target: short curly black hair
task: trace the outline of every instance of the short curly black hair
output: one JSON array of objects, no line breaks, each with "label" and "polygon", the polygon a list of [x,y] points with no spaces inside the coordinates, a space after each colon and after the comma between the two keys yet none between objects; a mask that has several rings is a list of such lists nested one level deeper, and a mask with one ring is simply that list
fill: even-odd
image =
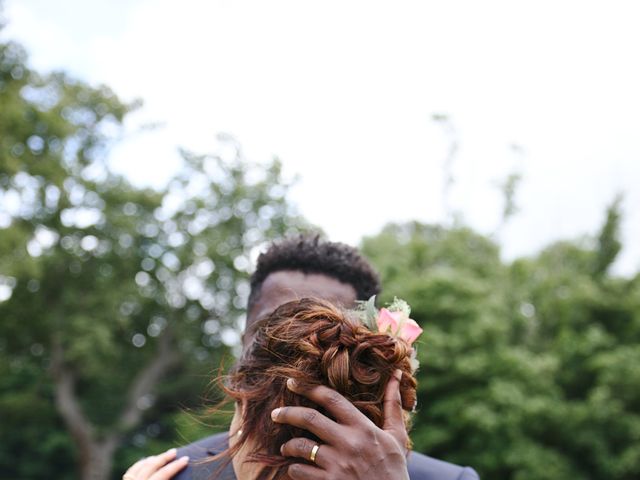
[{"label": "short curly black hair", "polygon": [[324,274],[339,281],[350,285],[355,289],[357,300],[366,300],[379,293],[381,289],[379,276],[368,261],[363,257],[357,249],[346,244],[324,240],[319,234],[301,234],[275,242],[263,253],[258,257],[256,269],[250,279],[251,291],[248,301],[248,312],[252,309],[259,295],[262,284],[269,275],[277,271],[290,270],[306,273]]}]

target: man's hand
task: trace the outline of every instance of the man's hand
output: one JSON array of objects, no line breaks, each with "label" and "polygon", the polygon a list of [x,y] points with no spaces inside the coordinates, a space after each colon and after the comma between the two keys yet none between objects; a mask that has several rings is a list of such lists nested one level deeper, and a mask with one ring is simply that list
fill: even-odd
[{"label": "man's hand", "polygon": [[314,442],[306,438],[292,438],[281,447],[282,456],[303,458],[314,462],[315,466],[300,463],[291,465],[288,471],[289,476],[294,480],[307,479],[311,480],[330,479],[405,480],[409,479],[406,460],[408,437],[404,423],[399,386],[402,372],[398,370],[388,383],[384,401],[384,427],[380,429],[339,393],[325,386],[318,386],[308,390],[302,390],[290,379],[287,384],[292,391],[305,396],[328,411],[336,420],[330,419],[313,409],[302,407],[283,407],[272,412],[272,418],[275,422],[287,424],[307,430],[323,440],[317,449]]}]

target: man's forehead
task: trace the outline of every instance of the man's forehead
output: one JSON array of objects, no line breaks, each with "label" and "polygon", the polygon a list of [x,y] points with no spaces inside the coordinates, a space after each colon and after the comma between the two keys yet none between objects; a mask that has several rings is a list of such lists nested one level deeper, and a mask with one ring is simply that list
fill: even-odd
[{"label": "man's forehead", "polygon": [[311,292],[323,293],[337,296],[346,297],[357,296],[353,286],[325,274],[319,273],[308,273],[292,270],[283,270],[274,272],[267,276],[262,285],[262,292],[269,291],[281,292],[284,291],[292,292],[293,291],[310,293]]},{"label": "man's forehead", "polygon": [[262,284],[258,298],[250,312],[248,320],[252,321],[267,315],[279,306],[287,302],[307,297],[312,297],[330,301],[337,304],[348,307],[352,306],[357,298],[356,292],[353,286],[323,274],[311,273],[289,270],[283,270],[269,274]]},{"label": "man's forehead", "polygon": [[285,303],[307,297],[317,298],[329,301],[339,306],[352,307],[358,298],[355,288],[351,285],[324,274],[312,273],[306,273],[294,270],[283,270],[271,273],[265,279],[261,286],[257,299],[248,312],[245,332],[243,336],[243,344],[246,349],[250,343],[253,335],[252,328],[256,321],[267,316],[279,306]]}]

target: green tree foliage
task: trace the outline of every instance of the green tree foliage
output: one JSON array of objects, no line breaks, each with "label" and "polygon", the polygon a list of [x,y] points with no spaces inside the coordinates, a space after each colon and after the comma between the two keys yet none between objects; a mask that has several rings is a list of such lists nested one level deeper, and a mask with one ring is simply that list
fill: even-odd
[{"label": "green tree foliage", "polygon": [[621,217],[620,210],[620,205],[622,201],[622,196],[618,196],[607,210],[606,220],[598,238],[598,243],[597,254],[594,260],[594,273],[598,276],[605,274],[607,270],[616,258],[622,247],[619,237],[619,233]]},{"label": "green tree foliage", "polygon": [[182,152],[185,166],[163,191],[136,188],[109,170],[104,153],[121,132],[123,118],[135,106],[122,103],[107,87],[92,87],[61,73],[41,76],[27,67],[23,50],[13,42],[0,45],[0,347],[0,466],[3,478],[108,478],[112,470],[120,472],[137,457],[182,442],[174,437],[173,419],[179,406],[200,405],[202,391],[230,345],[236,344],[249,288],[247,274],[251,257],[266,240],[296,229],[301,223],[286,202],[286,190],[277,161],[265,166],[249,165],[232,139],[224,140],[225,157]]},{"label": "green tree foliage", "polygon": [[364,240],[363,249],[382,272],[387,301],[399,294],[413,305],[413,316],[426,329],[418,352],[423,366],[419,372],[420,397],[413,435],[416,450],[477,468],[482,477],[516,480],[539,480],[569,478],[630,480],[640,477],[640,275],[632,279],[617,278],[606,273],[619,248],[617,241],[619,223],[619,201],[613,202],[597,241],[558,242],[536,256],[506,264],[500,259],[498,246],[467,228],[446,229],[415,223],[387,226],[381,234]]}]

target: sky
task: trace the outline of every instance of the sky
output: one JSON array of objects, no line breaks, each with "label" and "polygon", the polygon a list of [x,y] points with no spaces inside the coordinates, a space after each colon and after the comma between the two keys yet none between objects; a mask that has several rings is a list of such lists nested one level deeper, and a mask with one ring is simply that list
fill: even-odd
[{"label": "sky", "polygon": [[[534,254],[553,241],[597,233],[607,207],[619,192],[624,194],[623,251],[614,268],[617,273],[632,274],[640,270],[640,63],[638,59],[640,3],[633,1],[428,1],[180,0],[48,0],[5,0],[6,27],[1,38],[19,40],[29,51],[30,65],[42,71],[63,69],[93,84],[107,84],[125,100],[142,99],[145,106],[127,120],[128,136],[109,153],[112,167],[138,185],[161,187],[180,166],[178,146],[202,153],[217,150],[217,133],[233,134],[251,161],[266,162],[277,155],[288,178],[299,177],[291,197],[306,218],[323,229],[331,239],[357,244],[363,236],[376,234],[386,223],[413,220],[443,223],[453,211],[467,224],[499,240],[505,259]],[[498,186],[513,172],[523,176],[515,197],[520,212],[500,229],[503,198]],[[459,148],[451,163],[452,186],[445,188],[447,152],[454,138]],[[141,131],[139,127],[151,123],[160,125],[152,131]],[[447,123],[433,121],[433,115],[446,115]]]}]

